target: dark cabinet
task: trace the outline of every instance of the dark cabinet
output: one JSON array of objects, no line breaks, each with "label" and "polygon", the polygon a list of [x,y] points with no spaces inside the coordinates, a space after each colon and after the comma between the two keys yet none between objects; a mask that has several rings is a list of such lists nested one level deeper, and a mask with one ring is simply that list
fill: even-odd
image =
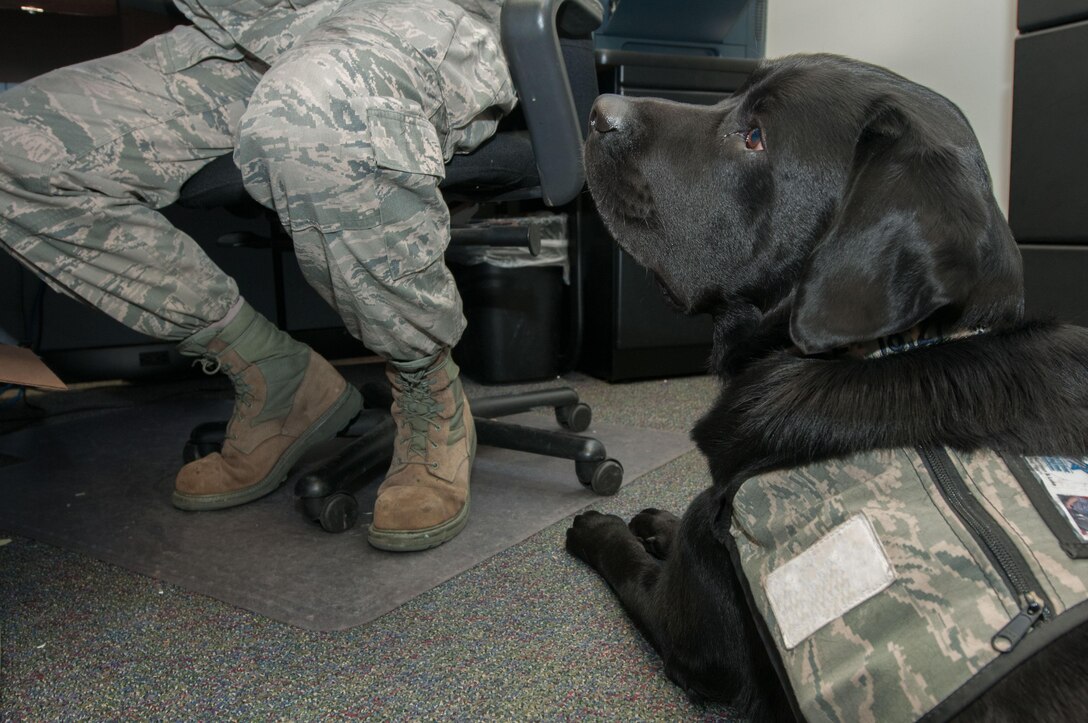
[{"label": "dark cabinet", "polygon": [[1020,3],[1018,22],[1021,33],[1015,45],[1009,221],[1024,258],[1026,312],[1032,316],[1054,317],[1088,326],[1088,141],[1088,82],[1088,0],[1038,0]]}]

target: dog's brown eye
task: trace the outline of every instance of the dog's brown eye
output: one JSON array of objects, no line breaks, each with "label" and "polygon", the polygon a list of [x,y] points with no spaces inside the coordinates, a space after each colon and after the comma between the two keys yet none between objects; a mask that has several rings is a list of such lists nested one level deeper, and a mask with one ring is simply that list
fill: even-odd
[{"label": "dog's brown eye", "polygon": [[755,150],[760,151],[764,150],[762,130],[759,127],[748,130],[744,135],[745,145],[749,150]]}]

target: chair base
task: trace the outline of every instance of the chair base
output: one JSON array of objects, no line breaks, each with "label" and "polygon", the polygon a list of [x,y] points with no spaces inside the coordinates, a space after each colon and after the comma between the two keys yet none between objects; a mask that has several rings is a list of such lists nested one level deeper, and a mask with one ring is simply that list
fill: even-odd
[{"label": "chair base", "polygon": [[[608,457],[604,445],[597,439],[577,434],[589,428],[592,418],[591,408],[580,401],[576,391],[568,386],[549,389],[471,400],[478,444],[574,461],[577,480],[600,495],[614,495],[623,481],[623,466],[616,460]],[[392,417],[386,416],[366,429],[336,455],[300,476],[295,483],[295,494],[300,500],[304,514],[328,532],[344,532],[357,523],[359,512],[354,493],[389,467],[395,434]],[[209,422],[194,427],[183,454],[186,462],[220,449],[227,422]],[[494,419],[547,406],[552,407],[561,430],[540,429]],[[380,384],[366,384],[362,392],[366,408],[388,410],[393,402],[389,388]]]}]

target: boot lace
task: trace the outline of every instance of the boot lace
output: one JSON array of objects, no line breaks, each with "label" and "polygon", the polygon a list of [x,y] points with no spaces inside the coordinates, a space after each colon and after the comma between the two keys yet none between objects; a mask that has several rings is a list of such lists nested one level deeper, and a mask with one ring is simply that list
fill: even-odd
[{"label": "boot lace", "polygon": [[[210,376],[217,374],[221,371],[229,377],[234,390],[235,404],[231,422],[235,420],[244,420],[245,415],[241,408],[249,408],[253,402],[254,396],[252,388],[241,375],[233,370],[229,363],[224,362],[213,354],[206,354],[193,362],[194,366],[199,365],[204,373]],[[228,430],[225,439],[234,439],[233,424],[228,422]]]},{"label": "boot lace", "polygon": [[[430,392],[432,380],[427,377],[426,371],[419,372],[401,372],[397,375],[401,391],[397,402],[403,413],[404,420],[401,424],[401,440],[405,441],[407,459],[398,458],[399,462],[426,464],[428,447],[438,447],[431,439],[429,434],[431,430],[440,431],[441,427],[435,422],[442,407]],[[429,465],[433,467],[438,466],[436,462]]]}]

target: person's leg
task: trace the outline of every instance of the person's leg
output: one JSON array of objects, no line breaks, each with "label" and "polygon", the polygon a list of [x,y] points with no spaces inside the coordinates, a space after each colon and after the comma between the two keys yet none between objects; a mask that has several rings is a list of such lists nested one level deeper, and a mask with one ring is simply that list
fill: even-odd
[{"label": "person's leg", "polygon": [[186,466],[178,475],[175,503],[188,508],[222,507],[240,503],[275,488],[301,450],[358,409],[358,397],[324,361],[262,319],[240,299],[235,282],[217,267],[193,240],[173,227],[156,209],[172,203],[184,181],[208,161],[233,149],[237,123],[259,77],[247,65],[222,58],[227,52],[190,28],[180,28],[127,52],[50,73],[0,95],[0,244],[56,289],[95,306],[136,330],[161,339],[180,340],[181,353],[206,358],[206,368],[224,369],[236,384],[236,406],[224,452]]},{"label": "person's leg", "polygon": [[173,202],[182,183],[206,162],[233,149],[235,127],[258,77],[244,64],[210,60],[175,74],[170,65],[184,49],[196,55],[202,35],[184,27],[127,52],[52,72],[0,94],[0,245],[44,279],[55,289],[83,300],[135,330],[160,339],[180,340],[222,318],[238,300],[237,287],[190,238],[176,229],[156,210]]},{"label": "person's leg", "polygon": [[[304,276],[341,315],[351,333],[388,360],[394,395],[393,413],[400,427],[393,464],[380,492],[370,538],[374,544],[397,549],[422,549],[449,539],[463,527],[468,507],[468,476],[476,441],[470,415],[450,352],[464,328],[460,297],[442,256],[449,239],[449,215],[438,188],[447,158],[493,131],[496,118],[513,104],[513,94],[495,33],[450,3],[349,3],[281,57],[261,82],[242,121],[236,157],[251,195],[276,210],[292,237]],[[477,72],[454,67],[479,64]]]}]

